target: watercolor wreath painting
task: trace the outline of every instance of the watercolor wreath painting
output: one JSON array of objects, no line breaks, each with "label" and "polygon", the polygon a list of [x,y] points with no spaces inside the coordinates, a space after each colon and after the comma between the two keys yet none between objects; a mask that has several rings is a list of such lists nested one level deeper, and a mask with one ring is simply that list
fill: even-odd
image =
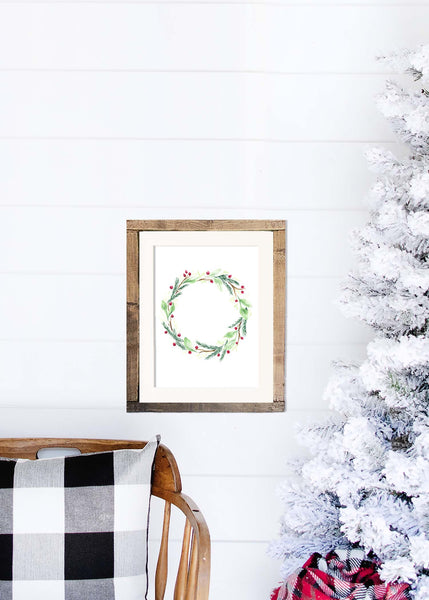
[{"label": "watercolor wreath painting", "polygon": [[[174,285],[170,285],[170,291],[167,299],[161,301],[161,308],[163,315],[162,323],[165,334],[171,336],[173,346],[185,351],[190,355],[194,354],[202,357],[206,360],[217,358],[221,361],[233,350],[237,349],[247,334],[247,323],[250,313],[251,303],[244,297],[245,287],[230,274],[226,271],[217,270],[193,274],[185,269],[182,278],[176,277]],[[239,313],[239,317],[215,343],[211,344],[197,340],[193,341],[176,330],[174,318],[177,298],[182,295],[185,288],[195,283],[205,283],[214,284],[222,291],[226,291],[232,296],[234,306]]]}]

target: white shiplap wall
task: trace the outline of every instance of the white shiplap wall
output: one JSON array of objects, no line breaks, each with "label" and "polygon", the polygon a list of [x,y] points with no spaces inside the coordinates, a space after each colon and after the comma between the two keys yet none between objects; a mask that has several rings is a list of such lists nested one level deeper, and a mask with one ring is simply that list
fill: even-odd
[{"label": "white shiplap wall", "polygon": [[[333,359],[360,360],[369,334],[362,325],[346,321],[332,302],[352,261],[347,244],[347,232],[367,218],[362,201],[370,183],[362,151],[375,142],[396,148],[394,137],[375,109],[373,96],[384,87],[385,68],[373,59],[376,54],[425,41],[429,12],[427,1],[261,2],[52,0],[0,1],[0,436],[75,436],[146,438],[158,432],[174,451],[184,476],[184,486],[202,507],[209,523],[213,540],[212,600],[266,599],[278,576],[278,565],[265,555],[267,542],[276,536],[281,508],[274,491],[283,474],[285,457],[297,452],[292,434],[294,422],[321,415],[326,409],[322,397]],[[287,412],[283,414],[125,414],[125,220],[135,218],[271,218],[288,220]]]}]

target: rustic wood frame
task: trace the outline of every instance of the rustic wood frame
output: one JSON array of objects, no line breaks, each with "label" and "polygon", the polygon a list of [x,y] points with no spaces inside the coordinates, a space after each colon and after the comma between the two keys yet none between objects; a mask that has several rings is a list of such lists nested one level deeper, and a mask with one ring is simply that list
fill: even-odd
[{"label": "rustic wood frame", "polygon": [[[286,294],[286,259],[285,255],[286,239],[286,222],[275,220],[128,220],[127,225],[127,412],[279,412],[285,410],[285,350]],[[139,233],[145,231],[161,232],[167,231],[271,231],[273,235],[273,401],[268,403],[215,403],[211,402],[191,403],[178,402],[146,403],[139,401]]]}]

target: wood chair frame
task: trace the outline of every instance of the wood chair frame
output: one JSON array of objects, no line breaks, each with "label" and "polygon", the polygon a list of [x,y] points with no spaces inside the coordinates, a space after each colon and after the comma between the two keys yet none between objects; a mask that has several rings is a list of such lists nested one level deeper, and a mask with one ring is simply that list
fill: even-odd
[{"label": "wood chair frame", "polygon": [[[168,539],[171,509],[171,505],[175,505],[186,517],[182,548],[174,592],[173,600],[208,600],[210,569],[210,539],[208,527],[202,514],[195,503],[183,493],[179,469],[172,453],[167,447],[161,444],[157,450],[152,480],[152,495],[165,500],[163,527],[155,577],[155,600],[164,600],[168,571]],[[43,448],[77,448],[83,453],[111,451],[121,449],[134,449],[143,448],[147,442],[139,441],[103,439],[53,438],[2,438],[0,442],[0,456],[8,458],[19,458],[36,459],[38,451]]]}]

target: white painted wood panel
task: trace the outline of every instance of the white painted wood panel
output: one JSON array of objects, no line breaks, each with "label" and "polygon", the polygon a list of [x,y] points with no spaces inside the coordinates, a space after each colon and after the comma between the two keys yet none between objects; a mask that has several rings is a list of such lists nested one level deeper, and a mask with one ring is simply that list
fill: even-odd
[{"label": "white painted wood panel", "polygon": [[74,409],[46,409],[41,406],[37,408],[0,408],[0,437],[81,437],[147,440],[157,433],[161,434],[163,443],[172,449],[183,475],[225,476],[280,477],[286,473],[286,458],[302,454],[303,448],[299,446],[294,436],[295,424],[307,421],[321,420],[328,414],[326,410],[299,410],[273,414],[261,413],[210,413],[206,414],[154,413],[127,414],[123,408],[87,409],[78,408]]},{"label": "white painted wood panel", "polygon": [[51,340],[93,340],[116,341],[125,339],[125,276],[78,276],[2,275],[0,279],[0,323],[1,339],[44,341]]},{"label": "white painted wood panel", "polygon": [[[243,599],[268,600],[273,589],[279,580],[280,563],[267,556],[267,543],[249,543],[213,542],[212,547],[212,561],[210,595],[210,599],[217,600],[232,600]],[[177,572],[177,562],[180,555],[180,547],[177,542],[173,542],[169,554],[172,575]],[[156,566],[156,545],[153,552],[149,551],[149,573],[154,573]],[[148,598],[154,600],[154,583],[150,582]],[[173,587],[167,586],[165,598],[173,598]]]},{"label": "white painted wood panel", "polygon": [[[195,214],[205,208],[288,209],[334,209],[347,210],[361,208],[373,176],[369,173],[364,156],[368,143],[278,143],[231,141],[153,141],[103,140],[97,141],[65,140],[0,140],[0,205],[14,206],[49,205],[55,207],[69,206],[136,207],[168,216],[172,210]],[[398,153],[398,144],[391,143],[385,146]],[[162,207],[169,207],[170,212],[164,211]]]},{"label": "white painted wood panel", "polygon": [[280,564],[268,556],[266,543],[252,544],[230,543],[213,544],[212,555],[213,574],[210,597],[214,599],[225,600],[248,599],[252,598],[256,600],[269,598],[273,588],[278,586]]},{"label": "white painted wood panel", "polygon": [[0,67],[31,68],[87,69],[212,70],[228,70],[259,69],[265,67],[261,43],[266,37],[265,17],[266,9],[263,5],[175,4],[77,4],[68,4],[2,5],[0,12],[0,47],[3,58],[0,62]]},{"label": "white painted wood panel", "polygon": [[[345,0],[340,2],[333,0],[303,0],[303,2],[296,0],[259,0],[220,0],[19,0],[20,3],[29,5],[43,2],[49,4],[63,3],[66,1],[77,4],[81,3],[86,4],[98,3],[104,5],[107,3],[112,4],[125,4],[130,3],[142,5],[159,4],[175,4],[179,5],[192,3],[205,5],[218,4],[230,4],[271,5],[300,6],[304,5],[316,8],[318,6],[328,7],[333,6],[341,8],[343,5],[370,6],[407,6],[411,8],[415,6],[428,5],[428,0],[401,0]],[[9,4],[12,0],[0,0],[0,5],[5,4]]]},{"label": "white painted wood panel", "polygon": [[394,137],[389,127],[380,117],[374,105],[374,95],[383,89],[384,77],[380,75],[280,75],[220,73],[57,72],[30,72],[2,71],[0,75],[0,137],[132,138],[261,139],[265,140],[334,141],[393,141]]},{"label": "white painted wood panel", "polygon": [[[103,209],[26,207],[12,208],[0,208],[0,273],[73,273],[125,274],[126,255],[125,226],[127,218],[150,218],[151,214],[158,218],[173,218],[171,211],[161,211],[154,209]],[[239,211],[206,211],[206,218],[278,219],[287,221],[287,269],[289,277],[340,277],[345,275],[353,262],[353,258],[348,241],[350,231],[367,220],[367,211],[302,211],[298,210],[254,211],[243,209]],[[189,212],[181,211],[176,215],[180,218],[189,217]]]},{"label": "white painted wood panel", "polygon": [[427,24],[429,16],[429,5],[415,6],[411,10],[409,5],[401,6],[372,4],[364,7],[359,2],[348,6],[344,3],[328,3],[317,5],[305,2],[292,5],[281,2],[267,8],[268,48],[266,52],[268,69],[291,72],[371,72],[390,71],[391,69],[381,62],[377,61],[376,57],[391,53],[392,49],[406,47],[413,48],[418,40],[425,40],[427,36]]},{"label": "white painted wood panel", "polygon": [[126,395],[125,358],[125,342],[44,342],[39,340],[30,342],[0,342],[0,405],[6,406],[66,408],[64,407],[101,408],[115,407],[125,409]]},{"label": "white painted wood panel", "polygon": [[[38,341],[0,341],[0,407],[57,408],[95,409],[114,408],[124,411],[126,399],[125,342],[70,341],[52,342]],[[351,344],[315,346],[310,344],[288,345],[286,355],[286,398],[288,411],[327,408],[323,393],[334,361],[357,362],[365,358],[365,345]]]},{"label": "white painted wood panel", "polygon": [[348,343],[352,340],[356,343],[363,344],[368,342],[372,334],[367,326],[358,321],[345,318],[335,303],[338,299],[343,281],[335,278],[330,279],[326,278],[317,279],[313,278],[289,278],[288,283],[287,318],[287,338],[289,344],[307,344],[311,345],[342,344]]},{"label": "white painted wood panel", "polygon": [[[34,275],[6,274],[0,276],[0,328],[2,340],[22,340],[59,341],[72,340],[125,341],[125,277],[108,275]],[[368,338],[368,330],[363,324],[344,318],[334,303],[339,294],[340,282],[337,278],[288,278],[287,326],[289,343],[326,344],[344,344],[352,340],[364,344]]]},{"label": "white painted wood panel", "polygon": [[309,344],[287,346],[286,393],[287,411],[329,409],[329,399],[323,396],[330,376],[334,373],[333,362],[343,362],[349,364],[360,364],[366,357],[366,344],[349,344],[328,346],[324,345],[317,346]]},{"label": "white painted wood panel", "polygon": [[[195,501],[203,513],[210,526],[210,532],[212,540],[217,541],[244,542],[268,542],[277,535],[279,528],[279,518],[281,514],[282,506],[277,490],[284,477],[268,477],[210,476],[182,476],[183,491]],[[170,539],[180,540],[182,532],[180,519],[175,519],[170,528]],[[161,501],[155,501],[151,508],[151,514],[156,522],[161,522],[163,506]],[[150,533],[152,539],[160,539],[159,531],[154,531]],[[234,500],[241,498],[242,502]]]},{"label": "white painted wood panel", "polygon": [[262,84],[266,90],[266,95],[269,106],[266,118],[266,135],[269,139],[320,140],[374,141],[382,140],[391,141],[395,139],[390,127],[380,116],[375,106],[375,96],[383,90],[385,77],[378,75],[327,75],[315,74],[310,76],[302,75],[267,76],[266,81]]},{"label": "white painted wood panel", "polygon": [[408,6],[311,5],[232,3],[103,3],[69,3],[0,4],[0,69],[135,69],[158,70],[261,70],[291,72],[386,72],[386,66],[376,62],[375,57],[395,47],[414,46],[416,40],[425,39],[429,12],[429,5],[415,6],[412,13]]}]

